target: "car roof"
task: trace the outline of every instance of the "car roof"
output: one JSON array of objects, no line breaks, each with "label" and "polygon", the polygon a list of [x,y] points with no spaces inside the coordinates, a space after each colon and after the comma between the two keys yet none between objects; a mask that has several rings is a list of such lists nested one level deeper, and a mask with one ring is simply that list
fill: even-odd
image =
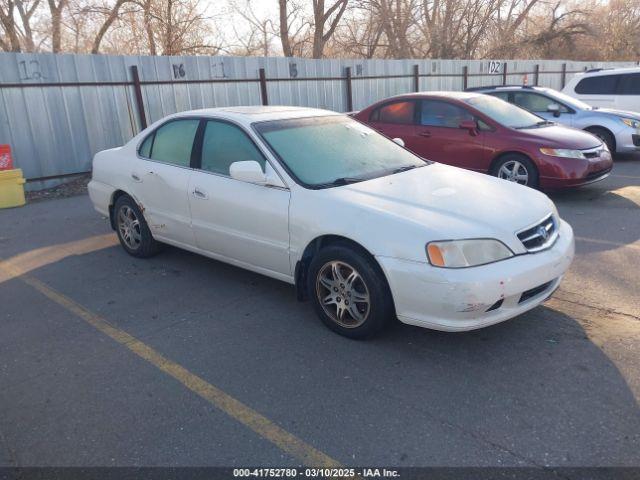
[{"label": "car roof", "polygon": [[478,94],[473,92],[463,91],[423,91],[419,92],[404,94],[399,96],[405,97],[409,97],[413,96],[422,97],[426,96],[431,97],[443,97],[460,100],[464,100],[476,97]]},{"label": "car roof", "polygon": [[334,111],[313,108],[290,106],[235,106],[193,110],[178,113],[172,116],[174,118],[195,116],[228,119],[238,123],[247,124],[264,121],[320,116],[341,115]]},{"label": "car roof", "polygon": [[576,76],[592,76],[615,75],[629,73],[640,73],[640,65],[635,67],[628,67],[606,68],[596,68],[577,73]]},{"label": "car roof", "polygon": [[493,85],[491,86],[473,87],[466,90],[469,92],[474,92],[481,93],[485,91],[517,91],[521,90],[544,91],[548,91],[552,89],[544,87],[525,85]]}]

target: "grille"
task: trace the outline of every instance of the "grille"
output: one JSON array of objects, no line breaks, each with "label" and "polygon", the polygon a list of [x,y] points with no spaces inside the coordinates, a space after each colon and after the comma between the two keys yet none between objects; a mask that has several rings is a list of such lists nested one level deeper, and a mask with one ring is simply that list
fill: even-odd
[{"label": "grille", "polygon": [[640,147],[640,135],[634,134],[632,136],[634,146],[636,146]]},{"label": "grille", "polygon": [[522,293],[518,303],[522,303],[544,292],[552,285],[554,281],[553,280],[538,286]]},{"label": "grille", "polygon": [[533,226],[516,233],[519,239],[528,252],[534,252],[542,250],[552,245],[555,241],[558,235],[557,221],[552,214]]},{"label": "grille", "polygon": [[600,156],[604,149],[603,145],[595,148],[586,150],[582,150],[583,155],[588,159],[601,157]]}]

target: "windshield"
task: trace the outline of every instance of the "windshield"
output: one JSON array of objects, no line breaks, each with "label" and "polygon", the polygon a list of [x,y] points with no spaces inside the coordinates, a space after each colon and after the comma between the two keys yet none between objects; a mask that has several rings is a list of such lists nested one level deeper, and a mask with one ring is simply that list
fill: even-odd
[{"label": "windshield", "polygon": [[323,117],[300,118],[265,122],[254,124],[255,128],[280,159],[284,165],[299,183],[312,188],[320,188],[346,184],[382,176],[426,165],[426,162],[370,128],[350,118],[343,116],[327,116]]},{"label": "windshield", "polygon": [[558,100],[578,110],[592,110],[593,107],[584,102],[558,91],[550,91],[546,92],[553,98]]},{"label": "windshield", "polygon": [[533,128],[549,123],[542,118],[523,109],[498,98],[487,95],[479,95],[466,100],[466,102],[495,121],[505,126],[518,129],[529,128]]}]

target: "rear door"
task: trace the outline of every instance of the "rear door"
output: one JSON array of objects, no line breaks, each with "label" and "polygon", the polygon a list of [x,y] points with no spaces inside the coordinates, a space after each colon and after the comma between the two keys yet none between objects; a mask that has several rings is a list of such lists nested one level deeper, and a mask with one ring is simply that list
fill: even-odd
[{"label": "rear door", "polygon": [[419,105],[418,123],[414,137],[417,146],[417,150],[427,152],[426,158],[439,162],[473,170],[482,171],[486,169],[485,163],[486,157],[484,150],[485,132],[478,129],[473,136],[468,129],[460,128],[461,123],[465,121],[478,121],[472,113],[459,105],[444,100],[422,99]]},{"label": "rear door", "polygon": [[576,85],[574,90],[578,98],[590,105],[596,107],[620,108],[617,98],[618,84],[622,75],[595,75],[582,78]]},{"label": "rear door", "polygon": [[429,151],[420,150],[421,144],[415,137],[415,125],[417,117],[417,110],[418,100],[398,100],[383,104],[372,112],[368,121],[369,125],[378,131],[391,138],[399,138],[403,140],[406,147],[423,157],[428,158]]},{"label": "rear door", "polygon": [[141,208],[154,237],[188,245],[195,245],[191,224],[188,195],[189,180],[192,172],[191,160],[194,141],[200,120],[196,118],[170,120],[158,128],[144,140],[140,147],[136,161],[132,163],[130,174],[131,190]]}]

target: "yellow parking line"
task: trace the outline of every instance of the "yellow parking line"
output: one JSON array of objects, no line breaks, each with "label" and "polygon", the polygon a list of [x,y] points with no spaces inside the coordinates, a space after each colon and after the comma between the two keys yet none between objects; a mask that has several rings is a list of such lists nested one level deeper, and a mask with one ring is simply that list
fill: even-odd
[{"label": "yellow parking line", "polygon": [[306,466],[341,467],[340,463],[274,423],[264,416],[180,365],[168,359],[152,348],[126,332],[112,325],[102,317],[92,312],[68,297],[58,292],[41,281],[23,273],[6,262],[0,262],[0,270],[10,278],[17,278],[35,289],[54,302],[80,318],[101,332],[125,347],[157,368],[175,379],[187,388],[296,459]]}]

